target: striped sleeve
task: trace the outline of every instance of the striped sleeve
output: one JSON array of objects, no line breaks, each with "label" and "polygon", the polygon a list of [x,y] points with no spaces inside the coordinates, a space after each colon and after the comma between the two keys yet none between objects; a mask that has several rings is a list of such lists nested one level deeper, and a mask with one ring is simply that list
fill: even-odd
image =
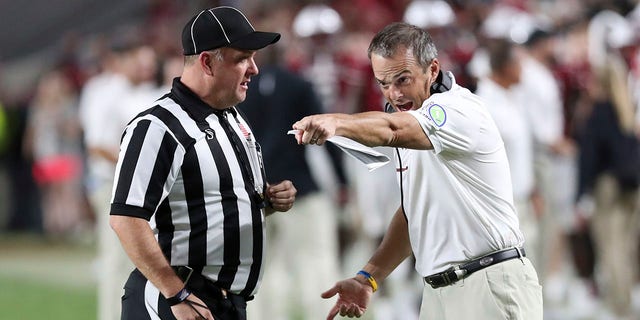
[{"label": "striped sleeve", "polygon": [[149,220],[160,204],[166,196],[165,190],[169,190],[175,179],[176,167],[180,166],[180,157],[175,154],[185,154],[174,136],[169,132],[165,126],[152,120],[152,117],[143,117],[128,126],[123,136],[115,175],[111,207],[111,214],[137,217]]}]

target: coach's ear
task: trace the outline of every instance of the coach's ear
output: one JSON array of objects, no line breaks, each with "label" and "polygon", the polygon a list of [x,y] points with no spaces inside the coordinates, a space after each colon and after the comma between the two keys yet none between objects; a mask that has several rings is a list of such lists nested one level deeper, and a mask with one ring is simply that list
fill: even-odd
[{"label": "coach's ear", "polygon": [[428,75],[429,79],[425,85],[429,88],[430,93],[433,94],[433,87],[436,83],[439,80],[437,80],[440,69],[439,62],[436,57],[434,58],[429,65],[426,71]]},{"label": "coach's ear", "polygon": [[451,89],[453,83],[453,79],[447,74],[445,74],[440,70],[438,65],[438,72],[435,78],[430,87],[430,94],[440,93],[445,92]]},{"label": "coach's ear", "polygon": [[428,72],[430,73],[430,77],[433,79],[436,79],[440,71],[439,59],[435,58],[430,63]]}]

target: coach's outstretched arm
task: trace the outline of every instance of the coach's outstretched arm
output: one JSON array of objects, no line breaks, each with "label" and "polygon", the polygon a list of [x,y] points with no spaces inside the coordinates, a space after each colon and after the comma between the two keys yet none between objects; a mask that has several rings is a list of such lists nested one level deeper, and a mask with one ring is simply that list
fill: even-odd
[{"label": "coach's outstretched arm", "polygon": [[[362,270],[369,274],[373,278],[375,282],[382,281],[403,261],[411,255],[412,251],[409,239],[407,223],[402,208],[399,208],[392,219],[383,240],[369,261]],[[322,297],[326,299],[330,298],[337,294],[339,295],[338,300],[327,316],[327,320],[332,319],[339,313],[342,316],[354,317],[359,317],[363,315],[367,307],[374,289],[370,282],[362,275],[358,273],[355,277],[343,280],[338,282],[330,289],[322,294]]]},{"label": "coach's outstretched arm", "polygon": [[416,118],[407,112],[397,112],[392,114],[376,111],[353,114],[323,114],[307,116],[293,124],[293,129],[302,130],[295,135],[299,144],[323,144],[328,139],[336,135],[347,137],[368,146],[383,146],[400,147],[414,149],[433,149],[432,145]]}]

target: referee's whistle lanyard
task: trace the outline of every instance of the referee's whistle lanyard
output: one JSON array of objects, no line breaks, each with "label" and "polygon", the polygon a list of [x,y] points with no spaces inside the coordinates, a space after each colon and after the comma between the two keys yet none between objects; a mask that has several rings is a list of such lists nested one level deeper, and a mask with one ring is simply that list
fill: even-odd
[{"label": "referee's whistle lanyard", "polygon": [[[240,131],[247,131],[245,138],[249,150],[254,150],[254,152],[249,152],[251,155],[251,159],[252,163],[255,168],[259,168],[260,172],[260,177],[263,183],[261,184],[254,184],[254,188],[259,194],[263,194],[264,198],[264,193],[266,189],[266,174],[263,162],[261,147],[259,143],[253,138],[252,133],[246,129],[247,125],[241,123],[238,118],[236,114],[233,114],[234,119],[239,128],[245,128]],[[252,174],[253,180],[254,181],[258,180],[258,175],[255,171],[251,170]],[[225,116],[229,114],[231,112],[226,112]]]},{"label": "referee's whistle lanyard", "polygon": [[[245,183],[248,182],[254,190],[254,195],[257,204],[260,208],[264,208],[267,204],[265,195],[266,185],[266,174],[263,163],[260,145],[252,136],[251,132],[248,131],[247,126],[241,123],[237,117],[235,111],[226,110],[222,112],[214,112],[218,117],[220,125],[226,133],[240,163],[240,168],[245,178]],[[231,125],[228,118],[231,113],[237,125],[243,132],[243,136],[246,142],[249,152],[245,152],[244,145],[235,129]],[[204,123],[197,122],[200,129],[207,135],[207,139],[210,139],[209,136],[213,131],[205,120]],[[259,168],[260,172],[260,177],[255,172],[251,167]],[[259,178],[263,181],[261,184],[256,182]],[[249,154],[249,159],[244,155]]]}]

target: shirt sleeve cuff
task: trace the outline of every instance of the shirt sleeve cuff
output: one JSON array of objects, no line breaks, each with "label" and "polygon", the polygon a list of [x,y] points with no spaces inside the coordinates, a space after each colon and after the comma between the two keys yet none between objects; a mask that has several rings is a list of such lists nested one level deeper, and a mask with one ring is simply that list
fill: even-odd
[{"label": "shirt sleeve cuff", "polygon": [[125,204],[113,203],[111,206],[111,210],[110,215],[128,216],[141,218],[149,221],[153,213],[149,212],[147,209],[140,207]]}]

